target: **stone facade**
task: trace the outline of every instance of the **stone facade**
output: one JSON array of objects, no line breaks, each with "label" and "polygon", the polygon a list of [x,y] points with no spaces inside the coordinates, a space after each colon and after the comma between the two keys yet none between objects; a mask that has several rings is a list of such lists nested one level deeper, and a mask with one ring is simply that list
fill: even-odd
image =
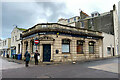
[{"label": "stone facade", "polygon": [[[22,44],[23,51],[22,52],[24,58],[24,52],[25,54],[26,50],[27,49],[30,54],[33,55],[33,53],[31,47],[32,47],[31,43],[33,43],[30,41],[35,41],[33,40],[37,37],[39,40],[39,46],[38,44],[37,49],[40,54],[40,60],[42,63],[43,59],[43,55],[44,55],[43,49],[43,45],[46,44],[50,44],[51,46],[51,56],[50,61],[60,62],[73,61],[77,61],[91,59],[99,58],[101,53],[102,55],[103,53],[102,54],[103,50],[99,48],[102,48],[102,38],[104,37],[100,36],[103,34],[100,32],[91,31],[87,30],[83,29],[84,30],[80,29],[77,29],[71,26],[62,25],[57,23],[47,23],[45,24],[38,24],[31,28],[26,31],[25,30],[22,34],[23,39]],[[63,46],[62,41],[63,39],[67,39],[70,40],[69,47],[69,51],[70,49],[69,53],[63,53],[62,48],[62,44]],[[77,51],[77,41],[80,40],[84,41],[83,46],[83,52],[85,53],[81,54],[78,54]],[[89,53],[89,42],[92,41],[95,43],[94,46],[94,53],[92,54]],[[78,31],[76,34],[75,31]],[[62,31],[60,30],[61,28],[62,30]],[[54,30],[55,28],[55,32]],[[27,44],[28,46],[26,46]],[[25,47],[29,47],[27,48]],[[57,52],[58,50],[58,54]],[[43,26],[44,25],[44,28]],[[54,32],[56,33],[53,33]]]}]

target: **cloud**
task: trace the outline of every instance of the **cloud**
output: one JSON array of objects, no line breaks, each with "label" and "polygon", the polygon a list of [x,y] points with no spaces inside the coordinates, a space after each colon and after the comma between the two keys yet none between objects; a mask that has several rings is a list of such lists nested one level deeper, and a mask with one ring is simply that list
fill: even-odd
[{"label": "cloud", "polygon": [[[31,0],[29,0],[34,2],[31,2],[2,2],[2,38],[6,38],[11,36],[11,31],[12,31],[14,27],[13,25],[18,25],[18,27],[27,28],[29,28],[33,26],[38,23],[49,22],[57,22],[59,18],[69,18],[75,16],[79,16],[79,9],[81,9],[86,13],[90,15],[92,12],[97,11],[101,13],[110,11],[112,8],[113,4],[116,4],[117,6],[117,2],[120,0],[60,0],[55,1],[51,0],[50,1],[46,0],[45,1],[41,0]],[[53,2],[50,2],[51,1]]]},{"label": "cloud", "polygon": [[49,22],[57,22],[59,16],[61,15],[65,16],[69,16],[72,14],[68,14],[64,12],[66,8],[66,7],[65,3],[61,3],[47,2],[3,2],[2,5],[2,22],[3,20],[2,25],[2,37],[5,38],[9,37],[11,36],[11,32],[15,26],[12,25],[18,25],[18,27],[27,28],[29,28],[33,26],[38,23]]}]

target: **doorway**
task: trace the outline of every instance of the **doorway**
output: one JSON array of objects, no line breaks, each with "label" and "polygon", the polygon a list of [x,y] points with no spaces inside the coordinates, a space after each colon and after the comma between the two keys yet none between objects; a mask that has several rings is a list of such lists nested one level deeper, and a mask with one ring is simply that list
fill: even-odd
[{"label": "doorway", "polygon": [[49,44],[43,44],[43,62],[50,62],[51,56],[51,45]]}]

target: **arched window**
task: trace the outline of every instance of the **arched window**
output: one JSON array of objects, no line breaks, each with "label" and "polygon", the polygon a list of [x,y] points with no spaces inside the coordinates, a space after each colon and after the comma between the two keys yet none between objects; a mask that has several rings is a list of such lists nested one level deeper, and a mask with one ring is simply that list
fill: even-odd
[{"label": "arched window", "polygon": [[90,41],[89,44],[89,53],[91,54],[95,53],[94,50],[94,46],[95,42],[94,41]]},{"label": "arched window", "polygon": [[68,39],[62,39],[62,53],[70,53],[70,40]]},{"label": "arched window", "polygon": [[83,50],[83,45],[85,41],[81,40],[77,40],[77,54],[83,54],[84,53]]}]

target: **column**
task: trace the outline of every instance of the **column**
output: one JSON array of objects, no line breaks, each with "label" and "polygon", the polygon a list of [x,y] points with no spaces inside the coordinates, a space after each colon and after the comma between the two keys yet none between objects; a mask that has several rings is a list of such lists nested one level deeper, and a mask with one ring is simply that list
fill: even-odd
[{"label": "column", "polygon": [[26,46],[25,42],[23,40],[22,47],[22,60],[24,57]]},{"label": "column", "polygon": [[41,43],[40,45],[40,60],[42,63],[43,59],[43,47]]},{"label": "column", "polygon": [[84,49],[84,53],[85,59],[88,59],[89,55],[89,45],[88,44],[89,42],[86,38],[85,41],[84,46],[85,44]]},{"label": "column", "polygon": [[30,51],[30,39],[28,42],[28,51],[30,54],[31,49]]},{"label": "column", "polygon": [[49,61],[53,61],[54,54],[53,51],[53,44],[51,44],[51,60]]},{"label": "column", "polygon": [[97,40],[95,44],[94,47],[95,45],[94,51],[95,49],[95,56],[96,58],[99,57],[99,47],[100,45]]},{"label": "column", "polygon": [[76,57],[77,51],[77,43],[76,45],[77,41],[74,39],[72,39],[70,43],[70,47],[71,59],[72,61],[76,61],[77,59],[77,55]]}]

